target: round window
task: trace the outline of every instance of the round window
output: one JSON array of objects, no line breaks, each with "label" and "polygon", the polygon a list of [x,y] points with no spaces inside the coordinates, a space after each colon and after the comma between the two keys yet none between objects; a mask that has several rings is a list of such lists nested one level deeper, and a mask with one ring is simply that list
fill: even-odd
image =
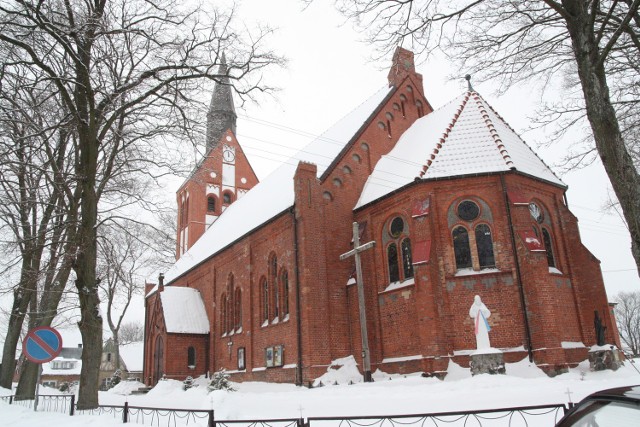
[{"label": "round window", "polygon": [[397,217],[392,220],[392,221],[389,228],[390,234],[393,238],[400,236],[404,229],[404,222],[402,218],[401,217]]},{"label": "round window", "polygon": [[472,221],[476,219],[479,215],[479,206],[474,202],[469,200],[465,200],[458,205],[457,212],[458,216],[462,219],[466,221]]},{"label": "round window", "polygon": [[529,210],[532,217],[537,223],[542,223],[544,220],[544,213],[540,207],[535,203],[533,203],[533,202],[529,204]]}]

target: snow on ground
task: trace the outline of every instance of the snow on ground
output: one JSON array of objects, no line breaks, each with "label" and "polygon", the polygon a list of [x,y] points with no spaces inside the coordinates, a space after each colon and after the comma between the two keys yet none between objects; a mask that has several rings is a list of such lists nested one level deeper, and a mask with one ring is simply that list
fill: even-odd
[{"label": "snow on ground", "polygon": [[[526,360],[507,365],[507,375],[481,375],[472,377],[467,369],[450,362],[447,379],[424,378],[419,375],[388,375],[378,371],[374,374],[375,383],[354,382],[360,378],[355,375],[355,362],[351,357],[336,361],[320,379],[327,386],[310,389],[287,384],[249,382],[234,384],[238,392],[208,391],[206,378],[197,378],[198,387],[183,391],[182,382],[173,380],[162,381],[146,395],[125,395],[140,383],[126,381],[110,391],[100,393],[100,403],[104,405],[122,405],[126,401],[133,406],[199,409],[214,409],[217,420],[280,418],[411,414],[486,409],[549,404],[568,403],[568,390],[574,403],[596,390],[627,385],[640,384],[640,373],[628,362],[617,371],[591,372],[587,361],[568,373],[551,378]],[[108,416],[102,418],[68,417],[63,415],[36,413],[0,402],[3,426],[12,427],[26,427],[48,425],[111,427],[119,423]]]}]

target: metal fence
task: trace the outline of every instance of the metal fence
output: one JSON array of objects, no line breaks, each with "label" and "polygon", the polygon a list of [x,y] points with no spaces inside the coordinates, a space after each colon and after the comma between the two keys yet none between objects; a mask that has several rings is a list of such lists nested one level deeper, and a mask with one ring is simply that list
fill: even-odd
[{"label": "metal fence", "polygon": [[[38,400],[38,410],[52,412],[66,413],[70,415],[79,414],[108,415],[125,423],[131,422],[156,427],[174,427],[195,425],[213,427],[446,427],[543,427],[553,427],[567,411],[568,407],[562,404],[505,408],[464,412],[448,412],[406,415],[389,415],[345,417],[321,417],[257,420],[215,420],[213,410],[197,410],[157,408],[130,406],[126,402],[124,406],[102,405],[92,410],[76,410],[75,405],[75,395],[39,395]],[[34,407],[34,401],[22,399],[15,396],[2,396],[0,400],[13,404]]]}]

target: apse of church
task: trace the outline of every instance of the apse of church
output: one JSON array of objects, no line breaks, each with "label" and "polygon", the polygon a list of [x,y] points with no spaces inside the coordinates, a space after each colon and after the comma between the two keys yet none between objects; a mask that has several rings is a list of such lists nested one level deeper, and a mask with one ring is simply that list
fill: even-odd
[{"label": "apse of church", "polygon": [[592,326],[594,309],[603,314],[607,343],[616,343],[598,260],[581,244],[576,218],[566,206],[566,186],[491,107],[483,97],[471,88],[434,111],[425,95],[411,52],[401,48],[394,53],[387,84],[259,184],[235,134],[235,111],[228,81],[216,84],[209,114],[207,154],[177,193],[179,216],[177,260],[159,284],[146,293],[145,379],[152,384],[163,376],[179,379],[226,369],[235,381],[252,380],[307,384],[324,373],[333,361],[353,355],[362,369],[362,344],[353,257],[342,261],[339,256],[353,249],[352,222],[358,222],[359,242],[375,241],[375,247],[361,253],[367,328],[372,370],[403,373],[422,372],[442,377],[451,361],[466,367],[476,347],[475,324],[468,311],[477,294],[490,310],[491,346],[503,353],[507,363],[528,358],[552,375],[585,360],[596,338]]}]

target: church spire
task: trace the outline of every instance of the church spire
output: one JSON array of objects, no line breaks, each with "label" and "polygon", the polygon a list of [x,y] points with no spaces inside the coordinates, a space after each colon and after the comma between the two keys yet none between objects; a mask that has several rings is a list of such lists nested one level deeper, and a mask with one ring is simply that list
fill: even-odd
[{"label": "church spire", "polygon": [[223,53],[221,59],[218,74],[222,76],[216,83],[214,89],[209,110],[207,114],[207,131],[206,142],[208,151],[217,145],[223,134],[229,129],[235,134],[236,130],[236,116],[232,93],[232,87],[229,81],[228,75],[228,71],[225,54]]}]

